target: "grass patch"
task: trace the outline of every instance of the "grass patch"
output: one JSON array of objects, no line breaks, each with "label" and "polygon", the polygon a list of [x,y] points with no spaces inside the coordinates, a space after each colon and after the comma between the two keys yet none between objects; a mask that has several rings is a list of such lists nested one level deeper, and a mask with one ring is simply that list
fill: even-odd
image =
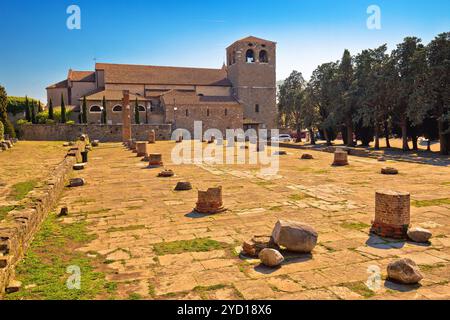
[{"label": "grass patch", "polygon": [[130,293],[128,299],[131,300],[142,300],[142,296],[140,294],[136,293]]},{"label": "grass patch", "polygon": [[[29,289],[23,289],[19,292],[8,295],[4,298],[11,300],[91,300],[99,297],[106,298],[111,298],[117,288],[116,284],[107,282],[103,273],[95,271],[95,265],[100,263],[100,259],[90,259],[84,254],[75,250],[96,237],[87,234],[86,223],[82,222],[71,224],[64,224],[58,221],[56,214],[52,213],[44,222],[27,252],[24,259],[19,264],[16,269],[17,279],[23,283],[23,287],[34,285]],[[76,266],[80,268],[81,274],[81,289],[68,289],[66,283],[75,274],[66,272],[69,266]]]},{"label": "grass patch", "polygon": [[143,209],[143,206],[129,206],[125,208],[129,210],[134,210]]},{"label": "grass patch", "polygon": [[427,272],[437,269],[445,267],[445,265],[443,264],[437,264],[433,265],[419,265],[421,271]]},{"label": "grass patch", "polygon": [[341,224],[341,228],[342,227],[346,229],[353,230],[362,230],[370,227],[371,226],[364,223],[358,222],[345,222]]},{"label": "grass patch", "polygon": [[308,195],[303,193],[298,193],[300,194],[294,194],[289,196],[289,199],[293,201],[301,201],[309,198],[313,198],[312,197]]},{"label": "grass patch", "polygon": [[450,205],[450,198],[445,198],[441,199],[423,200],[414,200],[412,201],[412,205],[416,207],[426,207],[444,205]]},{"label": "grass patch", "polygon": [[446,186],[450,186],[450,181],[448,182],[443,182],[442,185]]},{"label": "grass patch", "polygon": [[268,209],[271,211],[278,212],[279,212],[283,210],[283,206],[274,206]]},{"label": "grass patch", "polygon": [[15,206],[0,206],[0,221],[4,219],[7,215],[7,214],[15,209]]},{"label": "grass patch", "polygon": [[153,246],[155,253],[159,256],[171,254],[178,254],[188,252],[206,252],[216,250],[223,249],[227,247],[227,245],[211,239],[205,238],[201,238],[203,239],[198,239],[182,241],[166,242],[160,243]]},{"label": "grass patch", "polygon": [[364,297],[365,298],[370,298],[374,296],[375,296],[375,292],[371,290],[362,282],[356,282],[354,283],[350,283],[344,284],[344,286],[356,293]]},{"label": "grass patch", "polygon": [[15,200],[19,201],[24,199],[29,192],[33,190],[36,186],[37,185],[37,181],[33,180],[28,180],[30,181],[21,182],[16,184],[12,186],[12,190],[11,195]]},{"label": "grass patch", "polygon": [[133,225],[135,226],[121,227],[112,227],[108,229],[107,230],[106,232],[110,233],[114,232],[129,231],[144,229],[145,229],[145,225]]}]

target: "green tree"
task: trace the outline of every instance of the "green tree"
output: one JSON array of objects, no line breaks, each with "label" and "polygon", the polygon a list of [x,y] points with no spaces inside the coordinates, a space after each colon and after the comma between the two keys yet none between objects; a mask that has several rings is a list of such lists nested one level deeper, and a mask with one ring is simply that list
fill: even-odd
[{"label": "green tree", "polygon": [[335,104],[336,98],[338,94],[337,85],[338,63],[333,62],[320,65],[313,73],[310,81],[308,85],[309,102],[317,112],[316,120],[318,124],[318,129],[322,132],[324,137],[327,142],[327,145],[331,145],[335,137],[336,123],[336,119],[335,115],[336,111]]},{"label": "green tree", "polygon": [[42,113],[44,111],[42,107],[42,105],[39,99],[38,101],[38,113]]},{"label": "green tree", "polygon": [[83,124],[87,124],[88,120],[87,122],[87,106],[86,95],[83,99],[82,108],[82,119],[81,119]]},{"label": "green tree", "polygon": [[134,111],[135,115],[135,122],[136,124],[140,124],[140,116],[139,111],[138,100],[136,97],[135,104],[135,109],[134,107],[135,113]]},{"label": "green tree", "polygon": [[4,126],[2,121],[0,121],[0,141],[3,141],[4,139]]},{"label": "green tree", "polygon": [[8,118],[7,111],[7,106],[8,102],[7,93],[4,87],[0,85],[0,121],[3,125],[3,130],[5,135],[6,134],[11,138],[16,138],[16,133],[14,128],[12,124]]},{"label": "green tree", "polygon": [[446,155],[450,155],[450,32],[446,32],[438,35],[427,47],[427,58],[429,67],[428,84],[429,84],[428,99],[429,103],[427,104],[429,108],[428,112],[431,118],[437,120],[440,143],[441,154]]},{"label": "green tree", "polygon": [[64,98],[63,94],[61,94],[61,123],[65,124],[67,122],[66,115],[66,109],[65,105]]},{"label": "green tree", "polygon": [[28,98],[26,95],[25,100],[25,117],[28,122],[31,122],[31,112]]},{"label": "green tree", "polygon": [[102,105],[102,124],[106,124],[107,122],[107,109],[106,100],[105,96],[103,96]]},{"label": "green tree", "polygon": [[293,71],[280,87],[279,94],[279,102],[278,107],[283,115],[283,121],[286,126],[295,128],[297,132],[297,142],[301,142],[301,135],[305,106],[305,94],[306,82],[300,72]]},{"label": "green tree", "polygon": [[48,115],[48,119],[53,120],[54,120],[54,110],[52,100],[51,98],[49,102]]},{"label": "green tree", "polygon": [[31,122],[32,124],[36,124],[37,123],[36,120],[36,110],[35,103],[33,100],[31,103],[30,109],[31,107]]}]

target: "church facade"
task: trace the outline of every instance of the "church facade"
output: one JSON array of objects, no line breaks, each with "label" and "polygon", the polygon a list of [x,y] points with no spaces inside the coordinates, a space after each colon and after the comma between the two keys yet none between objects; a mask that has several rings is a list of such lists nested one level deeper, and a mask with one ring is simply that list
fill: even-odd
[{"label": "church facade", "polygon": [[[228,63],[219,69],[190,68],[96,63],[94,71],[69,71],[67,79],[47,87],[47,100],[55,106],[61,105],[62,96],[66,105],[71,105],[74,119],[80,119],[83,100],[87,100],[87,119],[90,124],[100,123],[105,99],[106,111],[107,124],[122,124],[122,104],[123,90],[130,91],[130,103],[133,111],[137,108],[139,112],[139,123],[154,124],[172,124],[173,129],[183,128],[193,133],[194,121],[202,121],[204,130],[215,128],[224,132],[228,129],[264,128],[269,129],[276,128],[277,113],[276,100],[276,43],[251,36],[237,41],[226,49]],[[134,115],[131,120],[136,121]]]}]

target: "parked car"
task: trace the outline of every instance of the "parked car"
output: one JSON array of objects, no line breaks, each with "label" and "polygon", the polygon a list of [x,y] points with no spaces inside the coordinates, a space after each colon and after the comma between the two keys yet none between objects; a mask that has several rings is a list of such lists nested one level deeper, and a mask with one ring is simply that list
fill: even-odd
[{"label": "parked car", "polygon": [[281,134],[281,135],[274,137],[272,137],[271,141],[274,142],[292,142],[293,139],[292,138],[289,134]]}]

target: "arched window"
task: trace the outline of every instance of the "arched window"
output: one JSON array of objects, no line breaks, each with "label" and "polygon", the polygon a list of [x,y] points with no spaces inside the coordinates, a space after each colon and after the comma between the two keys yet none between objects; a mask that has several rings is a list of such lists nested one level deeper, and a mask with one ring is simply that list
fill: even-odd
[{"label": "arched window", "polygon": [[254,63],[255,61],[254,51],[252,49],[248,49],[250,50],[247,50],[246,55],[246,62],[249,63]]},{"label": "arched window", "polygon": [[121,105],[117,105],[115,106],[114,106],[112,110],[113,112],[117,112],[118,113],[123,111],[122,107]]},{"label": "arched window", "polygon": [[96,105],[92,106],[91,106],[89,110],[90,113],[101,113],[102,111],[101,107]]},{"label": "arched window", "polygon": [[141,112],[146,112],[146,110],[144,106],[140,105],[138,107],[138,111]]},{"label": "arched window", "polygon": [[262,63],[267,63],[269,62],[268,58],[268,54],[267,51],[263,50],[261,50],[259,54],[259,62]]}]

